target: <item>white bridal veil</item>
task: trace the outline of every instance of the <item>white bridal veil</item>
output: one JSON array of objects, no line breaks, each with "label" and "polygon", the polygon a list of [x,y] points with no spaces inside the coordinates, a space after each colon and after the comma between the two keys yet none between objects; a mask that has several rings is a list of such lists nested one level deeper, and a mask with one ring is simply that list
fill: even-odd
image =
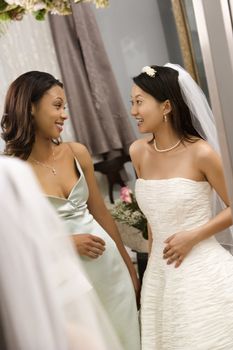
[{"label": "white bridal veil", "polygon": [[[180,66],[176,64],[167,63],[164,67],[169,67],[179,72],[178,80],[182,95],[191,113],[192,122],[195,128],[203,138],[207,140],[210,145],[220,154],[220,149],[218,140],[218,136],[214,117],[212,111],[204,94],[200,87],[196,83],[192,78],[189,73]],[[229,250],[233,253],[233,231],[232,226],[230,229],[226,230],[217,234],[216,237],[221,244],[228,247]],[[215,213],[224,208],[225,206],[219,197],[214,192],[213,201],[213,205]]]},{"label": "white bridal veil", "polygon": [[45,198],[41,195],[39,187],[30,168],[20,160],[10,159],[0,156],[0,235],[1,239],[0,253],[0,350],[110,350],[122,350],[89,282],[86,277],[81,267],[76,253],[69,239],[65,237],[61,223]]}]

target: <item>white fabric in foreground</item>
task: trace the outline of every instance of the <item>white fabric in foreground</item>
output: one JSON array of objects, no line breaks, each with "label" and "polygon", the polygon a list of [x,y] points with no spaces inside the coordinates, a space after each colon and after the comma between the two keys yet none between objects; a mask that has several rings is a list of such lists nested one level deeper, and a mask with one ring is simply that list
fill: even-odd
[{"label": "white fabric in foreground", "polygon": [[50,205],[42,195],[31,169],[25,164],[19,160],[0,157],[0,233],[1,237],[0,254],[0,331],[0,340],[5,344],[0,344],[1,350],[110,350],[122,350],[111,328],[90,284],[85,276],[71,242],[64,236],[62,225]]}]

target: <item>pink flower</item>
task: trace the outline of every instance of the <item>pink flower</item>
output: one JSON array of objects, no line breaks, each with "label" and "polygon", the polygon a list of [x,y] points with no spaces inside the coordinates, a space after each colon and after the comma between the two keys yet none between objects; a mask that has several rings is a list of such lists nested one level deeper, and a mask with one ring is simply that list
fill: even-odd
[{"label": "pink flower", "polygon": [[124,202],[128,203],[132,203],[132,200],[131,195],[132,191],[126,186],[125,187],[121,187],[120,194],[120,199]]}]

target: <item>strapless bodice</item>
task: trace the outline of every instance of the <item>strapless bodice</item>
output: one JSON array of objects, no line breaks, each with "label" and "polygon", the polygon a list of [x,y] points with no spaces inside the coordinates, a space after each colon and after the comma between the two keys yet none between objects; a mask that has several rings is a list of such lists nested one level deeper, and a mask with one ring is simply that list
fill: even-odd
[{"label": "strapless bodice", "polygon": [[183,178],[170,178],[172,179],[151,180],[137,179],[135,188],[136,196],[139,206],[147,218],[152,230],[154,241],[162,240],[162,242],[169,236],[174,233],[183,230],[189,230],[205,223],[212,217],[212,203],[211,199],[212,195],[212,189],[209,183],[205,181],[200,182]]}]

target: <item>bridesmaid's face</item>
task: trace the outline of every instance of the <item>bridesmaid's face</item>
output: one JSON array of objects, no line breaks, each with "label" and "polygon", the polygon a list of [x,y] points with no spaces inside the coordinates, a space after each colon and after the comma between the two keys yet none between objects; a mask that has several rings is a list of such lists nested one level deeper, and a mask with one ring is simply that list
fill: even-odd
[{"label": "bridesmaid's face", "polygon": [[59,85],[55,85],[46,92],[39,101],[38,103],[32,105],[32,113],[35,122],[36,134],[44,137],[50,139],[54,138],[58,138],[63,130],[64,121],[68,118],[65,112],[65,107],[66,101],[64,91]]},{"label": "bridesmaid's face", "polygon": [[139,87],[135,83],[132,88],[131,95],[131,114],[137,121],[137,125],[140,133],[155,133],[163,122],[164,104],[159,102],[152,96],[144,91]]}]

